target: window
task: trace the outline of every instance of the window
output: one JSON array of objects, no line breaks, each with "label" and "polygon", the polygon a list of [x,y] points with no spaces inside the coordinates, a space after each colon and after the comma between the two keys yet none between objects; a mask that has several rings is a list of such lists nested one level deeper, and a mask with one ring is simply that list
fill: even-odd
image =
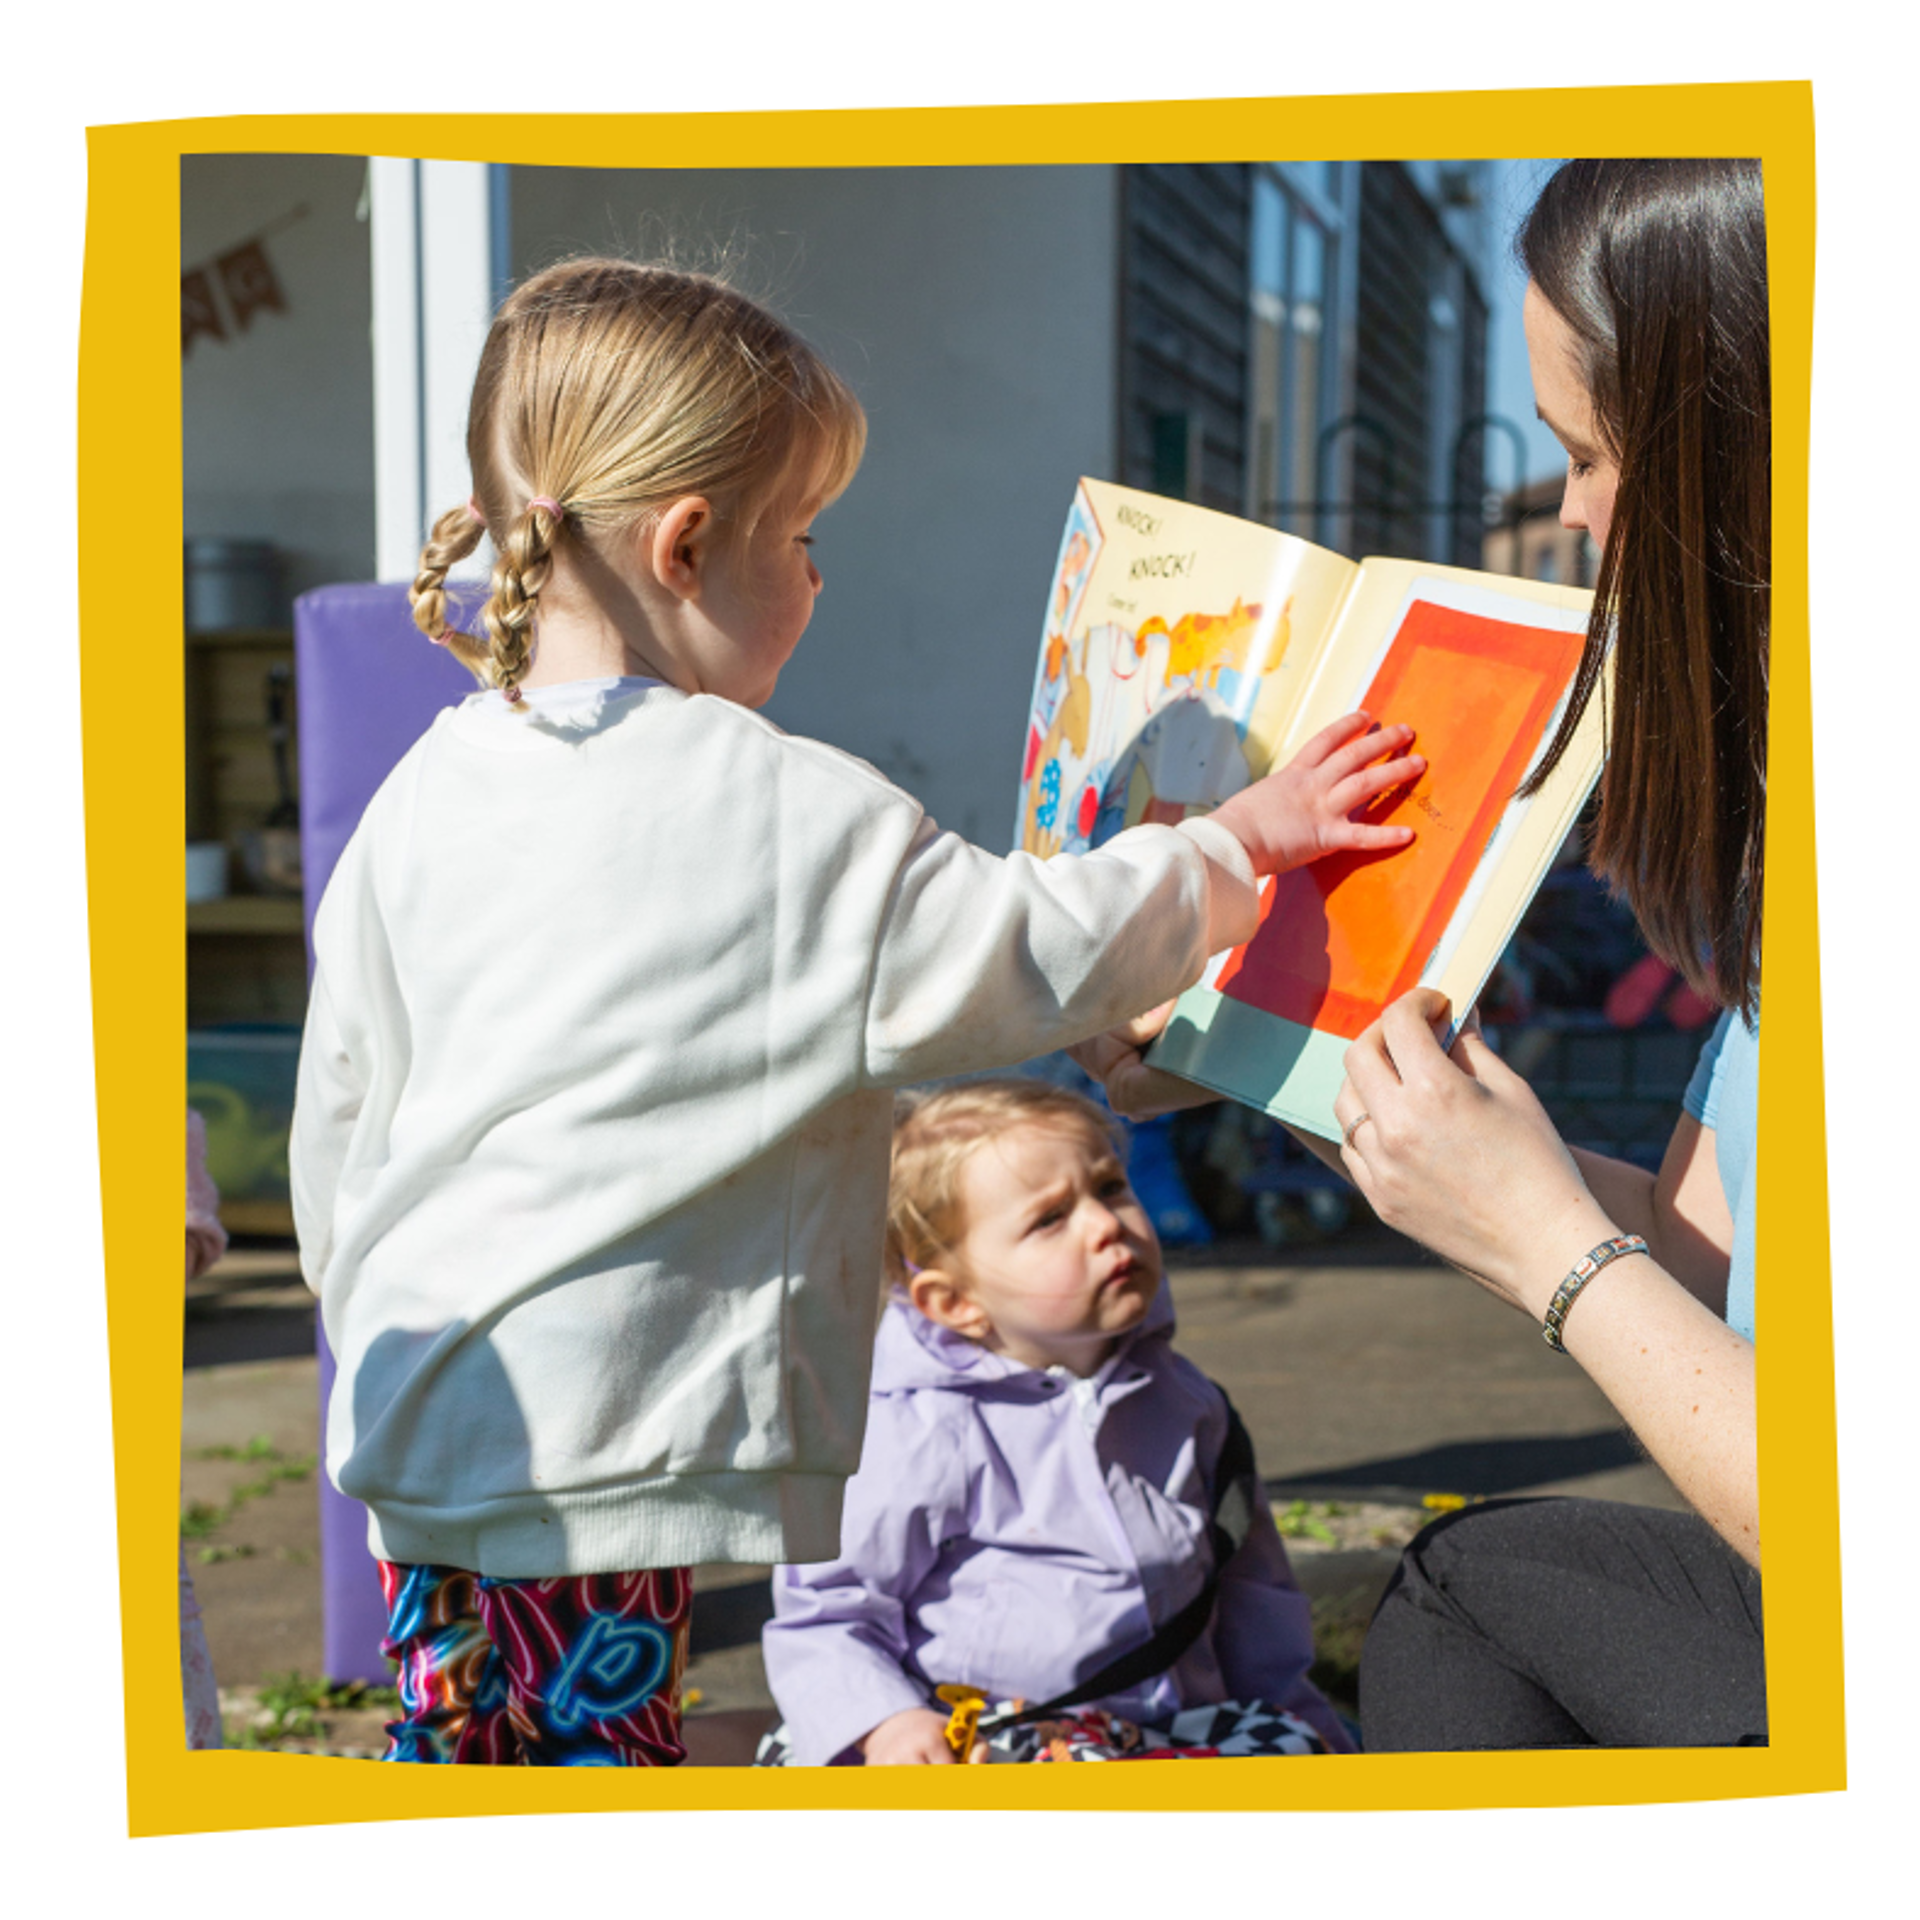
[{"label": "window", "polygon": [[1251,376],[1251,449],[1247,509],[1250,516],[1318,540],[1327,537],[1330,480],[1321,470],[1321,441],[1338,408],[1334,363],[1343,207],[1353,162],[1267,164],[1256,169],[1253,186],[1250,276]]}]

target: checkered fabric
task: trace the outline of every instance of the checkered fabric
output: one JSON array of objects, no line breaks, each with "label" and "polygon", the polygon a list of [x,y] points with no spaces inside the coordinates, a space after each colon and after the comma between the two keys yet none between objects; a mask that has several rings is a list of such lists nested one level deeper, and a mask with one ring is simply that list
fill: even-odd
[{"label": "checkered fabric", "polygon": [[[1326,1753],[1325,1741],[1307,1722],[1292,1714],[1258,1703],[1229,1702],[1185,1709],[1164,1725],[1144,1728],[1094,1707],[1077,1708],[1045,1720],[1004,1728],[987,1736],[989,1763],[1032,1763],[1223,1757],[1270,1757]],[[762,1738],[754,1764],[762,1766],[792,1765],[783,1723]],[[988,1708],[986,1717],[1017,1710],[1016,1702],[997,1702]]]}]

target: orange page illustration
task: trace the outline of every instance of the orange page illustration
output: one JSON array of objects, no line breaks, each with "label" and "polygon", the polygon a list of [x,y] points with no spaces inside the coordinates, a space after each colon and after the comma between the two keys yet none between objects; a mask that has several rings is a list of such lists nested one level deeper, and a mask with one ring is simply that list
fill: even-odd
[{"label": "orange page illustration", "polygon": [[1507,622],[1415,599],[1359,705],[1376,716],[1412,725],[1429,768],[1412,788],[1387,796],[1368,817],[1415,828],[1412,847],[1389,855],[1336,855],[1281,876],[1268,891],[1256,935],[1225,962],[1214,984],[1219,993],[1322,1032],[1355,1039],[1395,999],[1414,986],[1458,907],[1495,827],[1540,745],[1547,724],[1569,685],[1582,650],[1579,634]]}]

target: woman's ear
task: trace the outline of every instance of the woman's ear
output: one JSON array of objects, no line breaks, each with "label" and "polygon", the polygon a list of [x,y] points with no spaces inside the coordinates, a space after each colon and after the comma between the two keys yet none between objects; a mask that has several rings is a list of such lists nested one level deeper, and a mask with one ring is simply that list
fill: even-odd
[{"label": "woman's ear", "polygon": [[992,1333],[991,1320],[977,1301],[965,1293],[952,1277],[941,1269],[927,1268],[913,1274],[908,1283],[908,1295],[912,1304],[924,1317],[969,1339],[983,1340]]},{"label": "woman's ear", "polygon": [[672,502],[642,535],[644,557],[657,583],[680,599],[693,600],[699,598],[711,550],[716,522],[709,502],[702,496],[684,496]]}]

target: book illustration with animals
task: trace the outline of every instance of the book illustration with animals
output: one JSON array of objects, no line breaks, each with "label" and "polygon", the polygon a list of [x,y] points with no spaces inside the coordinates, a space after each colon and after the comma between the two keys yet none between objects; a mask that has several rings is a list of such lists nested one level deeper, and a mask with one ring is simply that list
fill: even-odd
[{"label": "book illustration with animals", "polygon": [[1295,536],[1185,503],[1083,478],[1068,519],[1049,599],[1024,755],[1016,844],[1039,857],[1084,850],[1141,821],[1173,822],[1211,808],[1290,758],[1319,728],[1352,709],[1413,726],[1428,768],[1415,783],[1377,800],[1368,818],[1415,827],[1412,845],[1392,853],[1335,855],[1263,883],[1260,928],[1183,996],[1151,1062],[1331,1139],[1345,1047],[1395,999],[1421,983],[1440,989],[1460,1016],[1476,997],[1597,779],[1605,746],[1599,700],[1590,703],[1570,750],[1532,797],[1514,797],[1555,735],[1582,651],[1591,598],[1585,591],[1417,561],[1345,558]]}]

